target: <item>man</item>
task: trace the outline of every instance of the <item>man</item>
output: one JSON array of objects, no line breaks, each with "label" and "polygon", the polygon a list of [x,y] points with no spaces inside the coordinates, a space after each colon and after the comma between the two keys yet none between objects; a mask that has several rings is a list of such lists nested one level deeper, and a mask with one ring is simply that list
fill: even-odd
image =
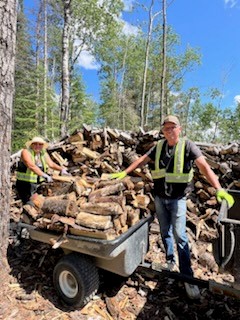
[{"label": "man", "polygon": [[[162,240],[166,251],[166,258],[169,269],[173,270],[175,264],[174,247],[173,237],[177,246],[180,273],[193,277],[193,272],[191,267],[190,254],[188,243],[188,238],[186,232],[186,195],[191,190],[190,185],[193,175],[193,163],[195,163],[203,175],[204,174],[210,184],[217,190],[216,195],[219,202],[225,199],[230,207],[234,204],[233,197],[222,188],[217,177],[206,161],[199,148],[191,141],[186,139],[180,138],[181,128],[179,120],[176,116],[170,115],[164,119],[162,126],[162,131],[165,139],[159,140],[157,144],[144,155],[135,161],[125,170],[119,173],[111,174],[111,178],[116,178],[121,179],[138,167],[150,162],[154,163],[153,168],[151,172],[154,183],[154,190],[156,214],[159,222]],[[185,283],[186,292],[190,298],[195,299],[200,297],[200,293],[197,286]]]}]

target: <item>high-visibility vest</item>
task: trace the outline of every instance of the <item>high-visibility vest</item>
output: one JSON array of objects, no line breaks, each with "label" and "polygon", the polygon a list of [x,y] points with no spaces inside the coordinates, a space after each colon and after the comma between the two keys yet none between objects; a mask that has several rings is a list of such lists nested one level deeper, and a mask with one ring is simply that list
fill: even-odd
[{"label": "high-visibility vest", "polygon": [[[39,177],[38,175],[24,165],[26,168],[26,170],[20,172],[18,168],[17,175],[17,180],[23,181],[31,183],[36,183],[45,181],[46,180],[42,177]],[[47,164],[45,158],[45,150],[41,152],[40,155],[41,162],[43,166],[43,172],[47,172]],[[31,154],[32,160],[35,164],[35,155],[33,150],[32,149],[28,149],[28,152]]]},{"label": "high-visibility vest", "polygon": [[156,148],[155,165],[155,170],[151,170],[152,177],[153,179],[157,179],[164,178],[167,183],[187,183],[191,181],[193,177],[193,169],[191,168],[189,172],[185,173],[183,172],[184,164],[185,144],[186,140],[184,139],[180,139],[175,148],[174,155],[173,154],[174,159],[174,163],[172,172],[170,172],[166,171],[166,168],[159,168],[160,158],[162,150],[163,144],[167,140],[163,139],[158,141]]}]

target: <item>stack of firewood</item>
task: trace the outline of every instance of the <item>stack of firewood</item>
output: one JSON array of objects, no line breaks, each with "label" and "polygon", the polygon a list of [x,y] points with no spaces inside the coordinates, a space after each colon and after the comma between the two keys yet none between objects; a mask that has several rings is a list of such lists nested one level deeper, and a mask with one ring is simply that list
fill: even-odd
[{"label": "stack of firewood", "polygon": [[[113,238],[124,232],[145,215],[154,213],[154,206],[152,192],[152,180],[148,167],[137,169],[128,176],[122,180],[109,180],[109,174],[123,170],[136,159],[147,151],[160,138],[159,131],[132,133],[107,128],[101,129],[92,128],[85,125],[82,130],[77,130],[71,135],[58,142],[51,144],[48,151],[54,161],[67,168],[72,177],[60,176],[53,172],[54,183],[44,184],[40,187],[38,194],[33,197],[32,206],[26,205],[24,209],[24,217],[26,221],[34,224],[39,227],[54,230],[63,230],[76,234],[85,234],[105,238]],[[215,197],[215,189],[210,186],[203,175],[195,167],[194,186],[194,191],[188,195],[188,208],[187,215],[189,224],[194,228],[196,238],[203,237],[209,238],[214,236],[214,225],[218,214],[219,206]],[[198,144],[210,165],[218,176],[224,188],[235,188],[239,187],[240,164],[239,147],[236,142],[226,147],[220,145],[204,144]]]},{"label": "stack of firewood", "polygon": [[41,228],[59,231],[69,232],[76,235],[85,235],[99,238],[112,239],[126,231],[130,227],[136,223],[141,217],[151,213],[152,198],[151,194],[144,194],[140,191],[143,189],[143,182],[141,178],[127,177],[121,180],[116,180],[90,179],[79,177],[62,177],[53,175],[54,182],[49,184],[44,184],[41,188],[41,194],[34,194],[31,199],[32,204],[26,204],[23,208],[23,220],[28,223],[31,223]]}]

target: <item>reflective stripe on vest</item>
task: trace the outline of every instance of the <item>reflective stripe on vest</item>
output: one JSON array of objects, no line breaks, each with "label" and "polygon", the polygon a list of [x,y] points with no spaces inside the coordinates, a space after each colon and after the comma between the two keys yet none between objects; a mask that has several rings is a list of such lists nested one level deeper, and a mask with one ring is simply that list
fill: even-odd
[{"label": "reflective stripe on vest", "polygon": [[155,179],[165,178],[166,182],[171,183],[187,183],[191,181],[193,177],[193,169],[190,170],[189,173],[183,173],[184,163],[185,141],[185,139],[180,139],[176,146],[174,153],[174,161],[173,172],[167,172],[165,168],[160,169],[159,166],[160,158],[162,150],[163,145],[165,141],[166,140],[162,140],[158,141],[156,149],[155,166],[155,170],[151,170],[152,178]]},{"label": "reflective stripe on vest", "polygon": [[[41,177],[40,178],[38,175],[28,168],[27,168],[26,172],[21,172],[17,171],[17,180],[23,181],[31,183],[38,183],[38,177],[39,177],[39,182],[41,182],[45,181],[45,179]],[[43,172],[46,172],[47,170],[47,165],[45,159],[45,151],[42,151],[40,155],[41,162],[43,166]],[[32,160],[35,163],[34,151],[32,149],[28,149],[29,153],[31,154]]]}]

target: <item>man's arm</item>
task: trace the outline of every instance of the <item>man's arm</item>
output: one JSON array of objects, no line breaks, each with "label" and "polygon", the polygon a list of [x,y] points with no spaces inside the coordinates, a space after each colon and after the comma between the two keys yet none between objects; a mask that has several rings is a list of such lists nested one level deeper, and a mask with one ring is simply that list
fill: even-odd
[{"label": "man's arm", "polygon": [[132,163],[132,164],[124,171],[128,174],[134,170],[139,167],[141,167],[146,164],[151,160],[150,157],[149,158],[147,154],[145,154],[139,158]]},{"label": "man's arm", "polygon": [[114,173],[110,174],[110,179],[122,179],[126,177],[126,175],[130,173],[137,168],[143,166],[143,165],[148,163],[151,159],[148,155],[149,154],[145,154],[136,160],[128,167],[123,171],[116,173]]},{"label": "man's arm", "polygon": [[217,176],[210,167],[206,160],[204,156],[203,155],[199,157],[195,160],[195,162],[197,166],[201,172],[203,174],[204,174],[208,181],[213,187],[217,189],[217,190],[222,188],[219,181]]},{"label": "man's arm", "polygon": [[219,182],[218,178],[209,165],[205,159],[204,156],[199,156],[195,161],[196,164],[200,171],[204,174],[208,181],[217,191],[216,190],[216,195],[218,202],[222,203],[222,200],[226,200],[228,204],[228,207],[231,208],[235,202],[234,199],[231,194],[230,194],[225,190],[222,188]]}]

